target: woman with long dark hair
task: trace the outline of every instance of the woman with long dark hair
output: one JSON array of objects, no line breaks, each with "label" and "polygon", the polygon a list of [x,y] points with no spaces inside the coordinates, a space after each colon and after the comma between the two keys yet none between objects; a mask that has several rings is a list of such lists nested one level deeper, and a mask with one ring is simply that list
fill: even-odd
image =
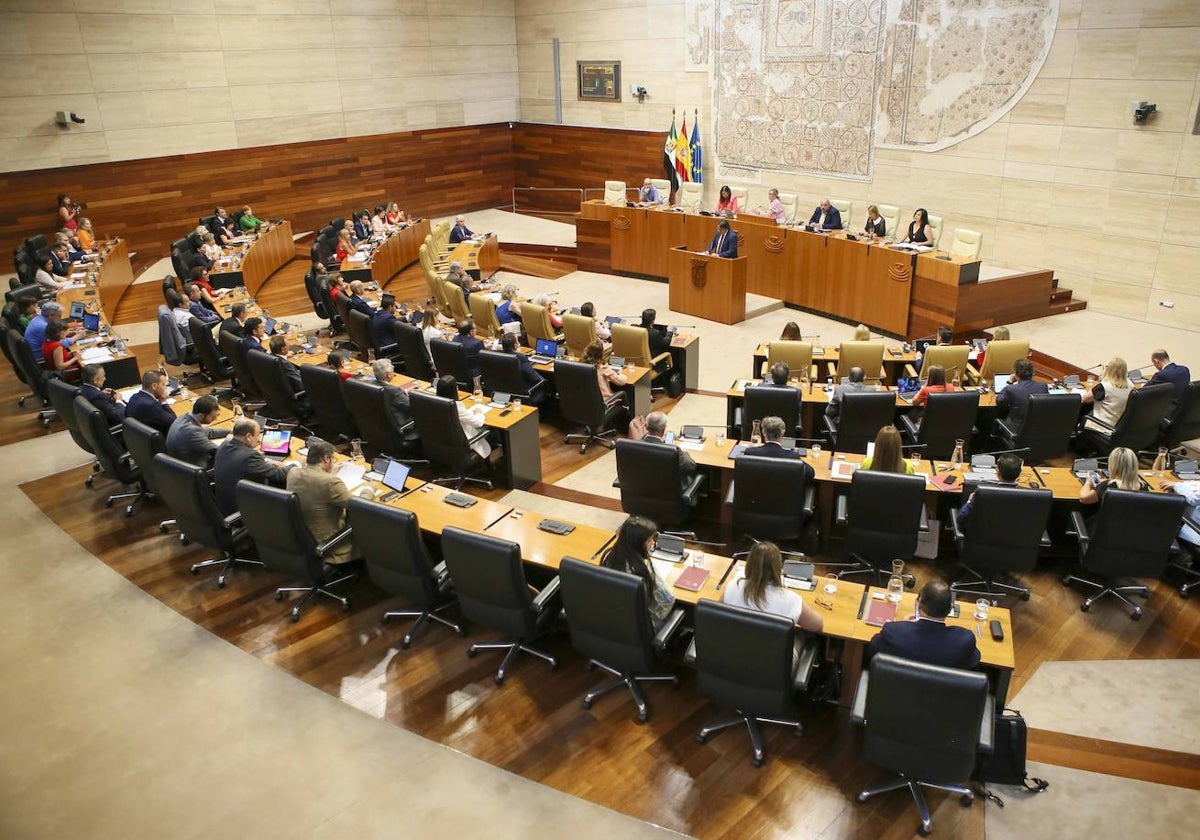
[{"label": "woman with long dark hair", "polygon": [[913,221],[910,223],[907,236],[903,241],[909,243],[932,244],[933,238],[927,211],[923,208],[918,208],[914,214]]},{"label": "woman with long dark hair", "polygon": [[642,579],[646,587],[649,615],[657,628],[668,617],[676,600],[669,586],[656,573],[649,555],[658,533],[656,525],[644,517],[632,515],[620,526],[614,544],[602,558],[601,565],[635,575]]}]

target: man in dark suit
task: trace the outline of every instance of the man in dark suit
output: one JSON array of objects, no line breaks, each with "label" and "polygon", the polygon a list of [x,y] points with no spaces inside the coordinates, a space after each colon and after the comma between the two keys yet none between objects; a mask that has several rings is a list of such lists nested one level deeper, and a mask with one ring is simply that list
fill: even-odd
[{"label": "man in dark suit", "polygon": [[650,354],[652,359],[670,351],[671,340],[666,334],[664,330],[659,329],[656,323],[656,310],[648,308],[641,313],[641,327],[647,330]]},{"label": "man in dark suit", "polygon": [[843,226],[839,210],[831,204],[829,198],[825,197],[821,201],[818,207],[814,209],[813,213],[809,220],[809,224],[828,230],[840,230]]},{"label": "man in dark suit", "polygon": [[179,417],[172,426],[166,437],[165,448],[166,453],[181,460],[206,469],[210,467],[218,445],[212,441],[229,435],[229,430],[209,428],[219,415],[219,408],[216,398],[209,394],[196,400],[192,411]]},{"label": "man in dark suit", "polygon": [[287,358],[287,338],[283,335],[274,335],[269,342],[269,351],[271,355],[277,356],[281,359],[283,371],[293,394],[299,394],[304,388],[301,378],[299,368]]},{"label": "man in dark suit", "polygon": [[218,206],[214,208],[214,214],[207,225],[208,229],[213,235],[217,244],[223,247],[228,245],[233,237],[228,228],[229,222],[224,207]]},{"label": "man in dark suit", "polygon": [[467,368],[472,378],[480,376],[479,355],[484,348],[484,344],[476,335],[476,328],[473,319],[468,319],[458,325],[458,332],[453,341],[462,345],[465,350]]},{"label": "man in dark suit", "polygon": [[518,341],[517,336],[511,333],[504,333],[501,339],[501,351],[517,356],[520,374],[525,387],[525,392],[528,396],[526,401],[533,405],[542,405],[548,396],[548,387],[544,385],[544,377],[536,371],[528,357],[517,349]]},{"label": "man in dark suit", "polygon": [[220,332],[230,332],[242,339],[245,337],[245,325],[247,321],[245,315],[246,307],[245,303],[240,302],[232,304],[230,317],[221,322]]},{"label": "man in dark suit", "polygon": [[1176,392],[1176,398],[1172,405],[1174,407],[1183,396],[1190,381],[1190,370],[1186,367],[1173,363],[1165,349],[1156,349],[1151,356],[1151,361],[1157,371],[1147,384],[1167,383],[1174,385]]},{"label": "man in dark suit", "polygon": [[1047,384],[1033,381],[1034,367],[1028,358],[1020,358],[1013,363],[1013,373],[1010,377],[1008,383],[1000,393],[996,395],[996,405],[1003,418],[999,420],[1015,434],[1019,433],[1023,425],[1028,410],[1029,398],[1036,394],[1047,394],[1049,390]]},{"label": "man in dark suit", "polygon": [[69,276],[70,264],[69,249],[67,245],[60,243],[52,247],[50,251],[50,256],[52,267],[52,274],[64,277]]},{"label": "man in dark suit", "polygon": [[255,317],[248,318],[244,325],[244,331],[241,343],[247,351],[254,350],[265,350],[262,343],[266,336],[266,328],[265,323],[261,318]]},{"label": "man in dark suit", "polygon": [[367,211],[363,211],[356,215],[353,224],[354,238],[360,241],[365,241],[370,239],[373,233],[370,215]]},{"label": "man in dark suit", "polygon": [[839,419],[845,395],[851,393],[873,392],[877,389],[875,385],[865,383],[865,372],[863,368],[855,366],[848,373],[848,381],[837,386],[825,411],[825,415],[835,421]]},{"label": "man in dark suit", "polygon": [[728,220],[722,219],[718,224],[717,229],[705,253],[732,259],[737,257],[737,234],[731,230]]},{"label": "man in dark suit", "polygon": [[689,485],[697,470],[697,465],[689,454],[676,446],[672,443],[668,444],[665,439],[667,427],[667,415],[662,412],[652,412],[644,418],[636,417],[630,424],[629,434],[631,438],[673,447],[677,451],[681,484],[681,492]]},{"label": "man in dark suit", "polygon": [[395,375],[393,362],[389,359],[384,358],[373,361],[371,368],[376,380],[383,388],[388,398],[391,412],[398,430],[410,427],[402,434],[406,443],[415,443],[420,439],[412,422],[410,407],[410,398],[407,390],[393,383]]},{"label": "man in dark suit", "polygon": [[376,311],[371,305],[363,296],[365,289],[364,284],[360,281],[355,280],[349,284],[349,292],[348,301],[351,308],[361,312],[369,317],[374,318]]},{"label": "man in dark suit", "polygon": [[189,302],[188,310],[190,315],[196,318],[210,328],[220,320],[218,315],[211,309],[205,306],[202,300],[202,290],[198,285],[190,283],[185,288]]},{"label": "man in dark suit", "polygon": [[394,325],[400,320],[396,317],[397,307],[394,295],[388,293],[382,294],[380,309],[373,315],[371,323],[371,334],[378,354],[395,354],[397,340]]},{"label": "man in dark suit", "polygon": [[86,365],[82,368],[80,394],[104,414],[106,421],[110,427],[120,425],[125,415],[126,408],[125,403],[118,399],[115,392],[111,389],[104,389],[106,373],[102,365]]},{"label": "man in dark suit", "polygon": [[282,488],[286,483],[287,470],[282,466],[266,459],[258,449],[262,439],[262,434],[258,423],[253,420],[242,419],[235,422],[232,432],[232,439],[218,447],[214,462],[213,479],[217,505],[225,517],[237,512],[236,497],[236,487],[238,482],[243,479]]},{"label": "man in dark suit", "polygon": [[142,389],[131,396],[126,407],[125,416],[131,417],[160,432],[165,438],[176,419],[176,415],[166,403],[168,393],[167,378],[158,370],[148,370],[141,375]]},{"label": "man in dark suit", "polygon": [[[762,445],[746,448],[742,454],[757,457],[767,457],[789,459],[800,459],[798,450],[785,448],[782,444],[786,429],[784,421],[776,416],[767,416],[762,419],[760,426],[763,439]],[[815,473],[810,465],[804,462],[804,467],[811,481]]]},{"label": "man in dark suit", "polygon": [[891,621],[886,623],[868,645],[868,656],[878,653],[886,653],[927,664],[964,669],[974,668],[979,662],[980,656],[974,635],[966,628],[947,626],[944,621],[951,611],[953,599],[949,586],[942,580],[932,579],[921,588],[916,607],[916,619],[911,621]]},{"label": "man in dark suit", "polygon": [[449,235],[449,243],[456,244],[474,237],[475,235],[466,225],[464,216],[458,215]]}]

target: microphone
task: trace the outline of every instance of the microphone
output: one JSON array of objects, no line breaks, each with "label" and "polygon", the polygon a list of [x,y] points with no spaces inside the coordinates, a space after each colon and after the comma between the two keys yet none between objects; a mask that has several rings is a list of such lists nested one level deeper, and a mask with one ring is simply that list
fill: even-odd
[{"label": "microphone", "polygon": [[1008,454],[1013,454],[1026,453],[1030,451],[1030,447],[1023,447],[1012,449],[1000,450],[989,452],[984,452],[976,453],[971,457],[986,456],[994,456]]},{"label": "microphone", "polygon": [[1099,369],[1103,367],[1106,363],[1102,362],[1083,369],[1086,371],[1091,371]]},{"label": "microphone", "polygon": [[921,444],[902,445],[901,449],[906,450],[923,449],[927,447],[927,444],[923,443],[919,443]]}]

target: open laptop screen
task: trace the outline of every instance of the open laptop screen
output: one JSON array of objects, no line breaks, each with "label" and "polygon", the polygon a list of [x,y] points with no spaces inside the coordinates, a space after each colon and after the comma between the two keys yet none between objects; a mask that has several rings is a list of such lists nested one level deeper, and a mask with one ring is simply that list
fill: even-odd
[{"label": "open laptop screen", "polygon": [[390,489],[400,492],[405,491],[405,484],[410,472],[410,466],[399,461],[394,460],[390,461],[382,479],[382,483]]},{"label": "open laptop screen", "polygon": [[274,429],[270,430],[266,430],[263,434],[261,449],[264,454],[275,455],[287,455],[290,451],[290,441],[292,432],[288,430],[281,430]]},{"label": "open laptop screen", "polygon": [[557,342],[551,339],[537,339],[535,343],[535,352],[539,355],[555,358],[557,354],[558,346]]}]

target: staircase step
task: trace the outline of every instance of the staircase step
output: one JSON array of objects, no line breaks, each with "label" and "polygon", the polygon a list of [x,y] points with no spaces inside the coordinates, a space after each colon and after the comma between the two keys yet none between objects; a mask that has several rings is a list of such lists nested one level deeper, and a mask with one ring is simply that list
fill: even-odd
[{"label": "staircase step", "polygon": [[1069,300],[1062,302],[1052,302],[1048,308],[1047,315],[1053,315],[1082,310],[1087,308],[1087,302],[1082,300]]},{"label": "staircase step", "polygon": [[1070,300],[1072,296],[1072,290],[1065,288],[1057,287],[1050,293],[1050,301],[1053,303],[1065,302]]}]

